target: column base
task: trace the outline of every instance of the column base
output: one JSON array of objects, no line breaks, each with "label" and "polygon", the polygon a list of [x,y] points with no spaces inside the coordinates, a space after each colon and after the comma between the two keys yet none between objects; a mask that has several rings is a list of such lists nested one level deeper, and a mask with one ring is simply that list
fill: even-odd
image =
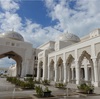
[{"label": "column base", "polygon": [[63,83],[67,83],[67,80],[64,80]]},{"label": "column base", "polygon": [[41,79],[38,77],[35,79],[38,81]]},{"label": "column base", "polygon": [[58,82],[58,80],[56,79],[53,81]]},{"label": "column base", "polygon": [[50,81],[50,78],[48,78],[46,79]]},{"label": "column base", "polygon": [[45,80],[47,79],[44,77],[42,77],[43,82]]},{"label": "column base", "polygon": [[80,84],[80,81],[78,80],[76,80],[76,84]]},{"label": "column base", "polygon": [[91,84],[94,85],[94,81],[91,81]]},{"label": "column base", "polygon": [[98,82],[94,82],[94,86],[97,87],[99,87],[100,85],[100,83]]}]

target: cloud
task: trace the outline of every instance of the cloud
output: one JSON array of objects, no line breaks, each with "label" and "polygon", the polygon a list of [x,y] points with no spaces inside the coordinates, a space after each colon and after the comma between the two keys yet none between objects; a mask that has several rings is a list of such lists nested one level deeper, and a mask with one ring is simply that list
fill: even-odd
[{"label": "cloud", "polygon": [[4,3],[4,0],[0,0],[0,5],[3,10],[6,11],[14,12],[19,9],[19,4],[17,3],[13,0],[6,0]]},{"label": "cloud", "polygon": [[[0,13],[0,32],[3,32],[8,30],[12,30],[14,27],[14,30],[20,33],[24,36],[25,40],[32,43],[34,47],[36,47],[49,40],[53,40],[55,39],[55,35],[58,33],[59,33],[61,32],[57,30],[50,26],[48,27],[42,27],[42,25],[32,22],[32,20],[25,18],[23,23],[23,19],[18,15],[17,10],[21,8],[20,7],[19,2],[15,2],[15,0],[7,0],[7,2],[3,2],[3,0],[0,0],[0,7],[2,8],[3,12]],[[56,32],[56,33],[53,32],[57,31]],[[53,34],[54,36],[51,35]]]},{"label": "cloud", "polygon": [[[99,18],[100,20],[100,8],[99,10],[100,1],[98,0],[82,0],[84,1],[78,0],[61,0],[55,1],[57,0],[52,0],[52,2],[49,1],[51,0],[45,0],[46,7],[50,10],[48,10],[49,13],[48,14],[52,19],[53,20],[58,20],[58,24],[55,27],[59,29],[64,31],[68,30],[73,33],[78,34],[76,35],[82,36],[87,34],[92,30],[99,27],[100,25]],[[53,8],[52,6],[53,4]]]}]

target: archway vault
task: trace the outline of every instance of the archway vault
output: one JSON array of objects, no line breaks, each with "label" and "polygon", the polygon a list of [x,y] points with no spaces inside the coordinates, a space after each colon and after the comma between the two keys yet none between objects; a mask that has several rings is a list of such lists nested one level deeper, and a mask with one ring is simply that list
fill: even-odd
[{"label": "archway vault", "polygon": [[13,51],[9,51],[9,52],[4,53],[0,55],[0,59],[6,57],[14,59],[17,63],[19,60],[22,61],[22,57]]},{"label": "archway vault", "polygon": [[22,57],[15,52],[14,51],[11,51],[7,52],[0,54],[0,59],[3,58],[8,57],[10,60],[10,58],[16,61],[16,67],[17,65],[16,70],[16,76],[21,76],[22,64]]}]

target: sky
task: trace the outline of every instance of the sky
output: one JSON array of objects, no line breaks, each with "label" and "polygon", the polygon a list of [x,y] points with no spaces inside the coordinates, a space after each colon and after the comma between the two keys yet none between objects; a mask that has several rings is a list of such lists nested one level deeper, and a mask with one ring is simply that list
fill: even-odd
[{"label": "sky", "polygon": [[[88,34],[93,30],[97,28],[100,28],[100,21],[99,23],[100,17],[100,7],[99,9],[100,4],[100,0],[0,0],[0,33],[14,29],[14,31],[15,31],[19,33],[24,37],[25,41],[31,42],[33,45],[33,47],[37,47],[42,44],[50,40],[55,40],[59,34],[67,32],[67,31],[71,33],[75,34],[80,37],[82,37]],[[0,60],[0,63],[3,64],[6,62],[4,60]],[[8,59],[7,63],[10,62]]]}]

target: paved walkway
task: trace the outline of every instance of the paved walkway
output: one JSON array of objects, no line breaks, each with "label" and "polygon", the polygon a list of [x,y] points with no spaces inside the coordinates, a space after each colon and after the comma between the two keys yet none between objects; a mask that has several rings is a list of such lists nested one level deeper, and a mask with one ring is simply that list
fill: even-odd
[{"label": "paved walkway", "polygon": [[6,81],[6,78],[0,78],[0,92],[5,91],[10,91],[14,90],[15,86],[12,84]]},{"label": "paved walkway", "polygon": [[[16,97],[23,97],[23,99],[32,99],[28,97],[31,96],[34,94],[35,94],[35,90],[20,91],[15,91],[15,86],[12,84],[8,82],[7,82],[5,78],[0,78],[0,99],[14,99]],[[49,89],[52,90],[52,94],[58,97],[55,98],[58,99],[83,99],[83,97],[63,97],[62,95],[66,94],[67,93],[66,90],[59,89],[52,86],[49,86]],[[95,88],[95,91],[93,91],[99,95],[92,96],[88,96],[84,98],[86,99],[100,99],[100,94],[99,96],[100,92],[100,88]],[[47,98],[50,99],[54,99],[52,98]],[[43,84],[42,86],[44,87]]]}]

